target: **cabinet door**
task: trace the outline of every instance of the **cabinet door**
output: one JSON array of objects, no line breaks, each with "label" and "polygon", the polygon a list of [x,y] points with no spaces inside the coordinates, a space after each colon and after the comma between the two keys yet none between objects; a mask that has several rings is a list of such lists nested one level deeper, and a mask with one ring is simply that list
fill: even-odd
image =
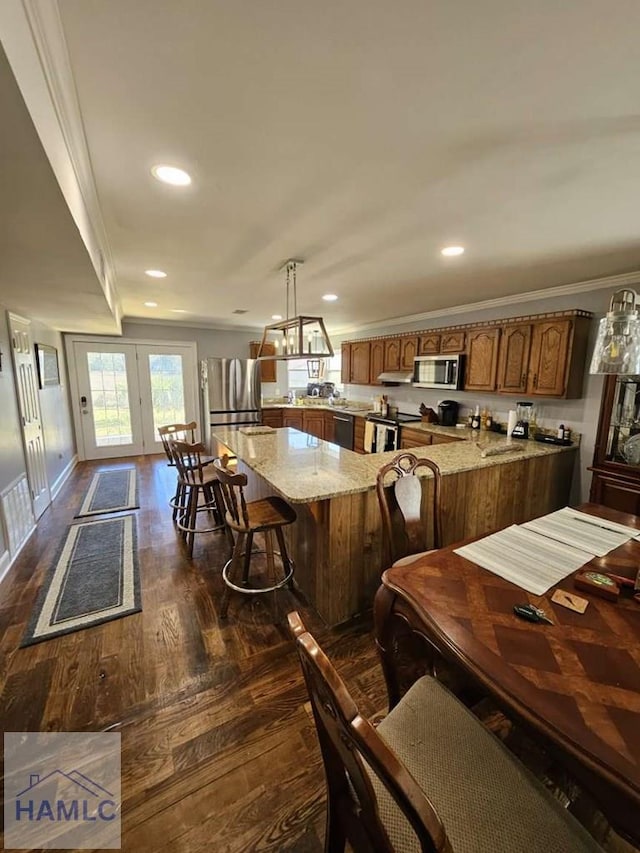
[{"label": "cabinet door", "polygon": [[342,384],[349,384],[351,380],[351,344],[347,343],[343,343],[341,346],[341,380]]},{"label": "cabinet door", "polygon": [[400,449],[408,449],[430,445],[432,442],[432,434],[427,432],[406,427],[402,427],[400,433]]},{"label": "cabinet door", "polygon": [[456,442],[462,440],[461,438],[451,436],[444,434],[438,434],[434,433],[432,436],[432,440],[431,442],[433,445],[451,443]]},{"label": "cabinet door", "polygon": [[324,411],[324,429],[323,436],[324,440],[333,443],[335,440],[335,430],[334,413],[331,411]]},{"label": "cabinet door", "polygon": [[325,413],[321,410],[303,411],[302,424],[303,431],[318,438],[322,439],[324,436],[324,427]]},{"label": "cabinet door", "polygon": [[297,429],[303,431],[303,411],[285,410],[283,412],[283,426]]},{"label": "cabinet door", "polygon": [[[276,382],[276,372],[277,362],[273,360],[260,361],[260,368],[261,382]],[[252,341],[249,345],[249,357],[253,359],[257,358],[257,355],[260,348],[260,342],[256,341]],[[272,342],[265,342],[262,351],[263,355],[267,355],[271,356],[276,354],[275,344]]]},{"label": "cabinet door", "polygon": [[414,363],[414,359],[417,355],[418,347],[418,338],[416,337],[401,338],[400,355],[400,365],[402,369],[413,370]]},{"label": "cabinet door", "polygon": [[369,356],[370,350],[370,344],[368,340],[361,342],[355,342],[351,344],[351,375],[350,382],[353,384],[369,384],[370,374],[370,360]]},{"label": "cabinet door", "polygon": [[283,426],[283,413],[282,409],[275,408],[273,409],[263,409],[261,413],[261,419],[263,424],[275,428],[279,428]]},{"label": "cabinet door", "polygon": [[440,353],[459,353],[464,351],[465,347],[465,331],[455,331],[448,333],[442,333],[440,347]]},{"label": "cabinet door", "polygon": [[527,388],[527,381],[530,349],[531,343],[531,325],[520,325],[503,327],[499,348],[498,387],[498,391],[502,393],[524,393]]},{"label": "cabinet door", "polygon": [[569,318],[542,322],[534,324],[532,337],[528,387],[526,392],[530,395],[536,395],[550,397],[561,397],[565,395],[566,376],[572,328],[572,322]]},{"label": "cabinet door", "polygon": [[438,354],[440,351],[441,336],[440,333],[435,333],[431,334],[424,334],[419,337],[418,348],[419,355]]},{"label": "cabinet door", "polygon": [[389,371],[400,370],[400,338],[392,338],[385,341],[384,360],[384,370]]},{"label": "cabinet door", "polygon": [[377,377],[384,371],[384,352],[385,344],[384,340],[375,340],[371,342],[370,351],[370,373],[369,384],[376,385],[381,384],[377,381]]},{"label": "cabinet door", "polygon": [[622,512],[636,515],[640,514],[640,483],[609,476],[594,472],[591,486],[590,501]]},{"label": "cabinet door", "polygon": [[490,391],[495,390],[496,384],[498,356],[498,349],[500,329],[481,329],[468,333],[466,377],[464,386],[465,390]]},{"label": "cabinet door", "polygon": [[356,416],[354,419],[354,441],[353,450],[358,453],[364,454],[364,441],[365,421],[365,417]]}]

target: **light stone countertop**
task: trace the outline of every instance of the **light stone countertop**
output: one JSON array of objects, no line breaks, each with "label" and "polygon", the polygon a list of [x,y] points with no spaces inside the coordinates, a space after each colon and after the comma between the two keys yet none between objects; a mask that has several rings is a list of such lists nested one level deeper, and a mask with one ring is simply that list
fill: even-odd
[{"label": "light stone countertop", "polygon": [[[292,428],[275,429],[272,433],[249,436],[231,428],[215,428],[212,434],[249,467],[269,483],[279,494],[292,503],[305,503],[375,489],[377,471],[387,462],[394,458],[398,451],[361,455]],[[576,450],[578,446],[566,447],[547,445],[527,440],[509,439],[496,433],[440,427],[419,423],[411,424],[411,428],[423,428],[427,432],[444,432],[466,440],[439,445],[413,448],[409,451],[419,457],[429,457],[438,464],[443,475],[516,462],[526,459]],[[482,458],[480,448],[490,447],[516,446],[523,449]]]}]

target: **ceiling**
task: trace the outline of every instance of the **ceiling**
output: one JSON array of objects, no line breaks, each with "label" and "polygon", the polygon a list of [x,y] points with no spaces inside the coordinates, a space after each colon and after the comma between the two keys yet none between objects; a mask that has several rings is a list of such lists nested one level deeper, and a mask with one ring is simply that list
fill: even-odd
[{"label": "ceiling", "polygon": [[[76,111],[86,144],[83,192],[94,181],[98,235],[111,268],[123,316],[224,327],[260,327],[285,308],[283,262],[291,256],[306,260],[298,275],[298,308],[304,314],[321,314],[332,331],[639,270],[637,177],[640,172],[640,115],[637,82],[640,77],[640,5],[635,0],[522,2],[511,0],[406,0],[400,5],[378,0],[269,0],[57,0],[66,58],[50,50],[52,69],[67,62],[70,75],[53,74],[54,83],[72,90],[59,100]],[[92,330],[88,306],[70,304],[58,282],[55,293],[65,312],[50,315],[56,327]],[[158,162],[186,168],[194,180],[189,188],[173,188],[155,181],[149,169]],[[46,211],[35,239],[42,240],[42,259],[66,240],[48,231]],[[466,247],[463,257],[443,259],[439,249],[452,242]],[[26,178],[26,192],[52,182],[39,172]],[[169,277],[158,282],[143,275],[146,268],[163,268]],[[56,36],[49,17],[40,29],[45,45]],[[11,32],[0,31],[10,59]],[[329,291],[340,296],[332,305],[320,300]],[[15,61],[13,69],[34,115]],[[29,249],[15,242],[16,261]],[[16,198],[24,193],[22,181],[12,187]]]}]

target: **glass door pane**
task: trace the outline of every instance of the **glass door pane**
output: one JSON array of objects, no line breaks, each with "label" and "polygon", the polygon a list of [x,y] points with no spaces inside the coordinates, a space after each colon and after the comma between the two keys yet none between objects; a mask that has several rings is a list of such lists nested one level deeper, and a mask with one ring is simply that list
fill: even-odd
[{"label": "glass door pane", "polygon": [[156,441],[160,441],[158,430],[159,426],[175,423],[185,423],[186,416],[184,390],[182,356],[175,354],[149,354],[148,359],[154,434]]},{"label": "glass door pane", "polygon": [[93,426],[96,446],[101,447],[132,444],[133,439],[130,408],[129,388],[127,378],[125,352],[90,352],[87,355],[89,375],[89,386],[93,416]]}]

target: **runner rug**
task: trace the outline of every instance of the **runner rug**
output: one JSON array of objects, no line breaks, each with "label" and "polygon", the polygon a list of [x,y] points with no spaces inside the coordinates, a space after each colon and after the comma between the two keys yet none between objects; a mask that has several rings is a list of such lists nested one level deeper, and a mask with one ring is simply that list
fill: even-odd
[{"label": "runner rug", "polygon": [[131,468],[101,471],[95,474],[88,489],[76,518],[138,508],[136,470]]},{"label": "runner rug", "polygon": [[26,646],[140,611],[141,607],[136,541],[135,515],[128,514],[114,518],[97,520],[70,526],[60,551],[46,577],[21,645]]}]

